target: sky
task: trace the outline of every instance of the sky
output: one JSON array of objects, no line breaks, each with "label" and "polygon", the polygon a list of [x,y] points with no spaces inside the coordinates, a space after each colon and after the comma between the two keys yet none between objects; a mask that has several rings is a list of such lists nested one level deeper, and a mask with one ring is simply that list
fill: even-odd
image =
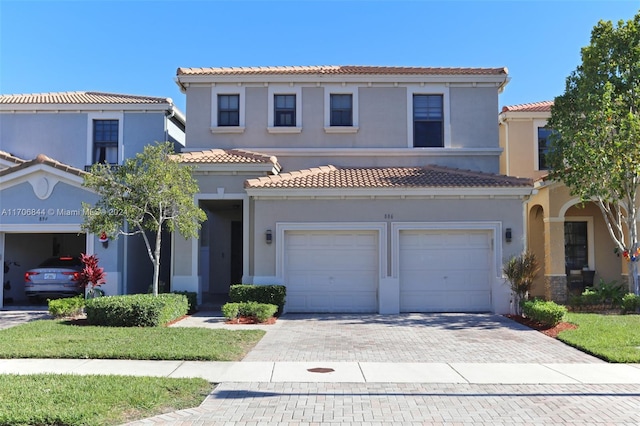
[{"label": "sky", "polygon": [[507,67],[511,80],[499,98],[500,106],[550,100],[563,93],[566,77],[580,64],[580,48],[589,44],[591,31],[599,20],[630,20],[640,9],[640,0],[548,0],[526,1],[513,0],[445,1],[426,0],[396,1],[369,0],[279,1],[264,0],[190,1],[153,0],[69,1],[0,0],[0,94],[89,91],[168,97],[185,113],[185,96],[174,82],[178,67],[216,67],[302,65],[374,65],[448,67]]}]

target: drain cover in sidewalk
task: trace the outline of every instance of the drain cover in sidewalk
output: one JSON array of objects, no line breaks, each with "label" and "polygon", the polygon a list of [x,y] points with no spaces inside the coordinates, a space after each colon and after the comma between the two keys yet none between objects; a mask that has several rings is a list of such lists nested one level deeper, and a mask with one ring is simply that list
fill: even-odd
[{"label": "drain cover in sidewalk", "polygon": [[325,368],[320,367],[316,368],[311,368],[306,370],[313,373],[325,373],[334,372],[335,370],[331,368]]}]

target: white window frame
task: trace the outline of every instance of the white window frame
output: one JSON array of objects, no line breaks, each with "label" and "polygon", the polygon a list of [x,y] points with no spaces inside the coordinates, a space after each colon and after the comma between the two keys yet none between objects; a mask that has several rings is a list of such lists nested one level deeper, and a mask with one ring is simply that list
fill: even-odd
[{"label": "white window frame", "polygon": [[[211,112],[212,110],[211,119],[211,127],[210,129],[212,133],[243,133],[245,129],[245,86],[214,86],[212,89]],[[218,95],[239,95],[239,126],[218,126]]]},{"label": "white window frame", "polygon": [[533,143],[532,145],[534,150],[533,154],[534,164],[534,171],[545,171],[547,170],[540,170],[539,165],[539,157],[538,134],[538,128],[542,127],[546,127],[547,123],[547,119],[533,119]]},{"label": "white window frame", "polygon": [[122,164],[124,160],[123,128],[124,116],[124,112],[91,112],[87,114],[87,146],[86,165],[93,165],[94,143],[93,138],[94,128],[93,124],[94,120],[118,120],[118,155],[117,164]]},{"label": "white window frame", "polygon": [[[357,133],[359,129],[359,102],[358,100],[359,86],[353,85],[342,85],[337,84],[333,85],[324,85],[324,129],[325,133]],[[352,95],[352,126],[331,126],[331,111],[330,100],[332,94],[348,94]]]},{"label": "white window frame", "polygon": [[[425,84],[423,85],[407,87],[407,131],[408,147],[412,149],[429,150],[440,150],[444,148],[451,148],[451,126],[450,95],[448,85],[442,84]],[[413,99],[414,95],[441,95],[443,99],[443,147],[414,147],[414,122]]]},{"label": "white window frame", "polygon": [[[302,86],[284,85],[269,85],[268,90],[268,114],[267,131],[272,134],[283,133],[301,133],[302,129]],[[296,126],[275,126],[274,123],[275,112],[274,97],[276,95],[295,95],[296,101]]]}]

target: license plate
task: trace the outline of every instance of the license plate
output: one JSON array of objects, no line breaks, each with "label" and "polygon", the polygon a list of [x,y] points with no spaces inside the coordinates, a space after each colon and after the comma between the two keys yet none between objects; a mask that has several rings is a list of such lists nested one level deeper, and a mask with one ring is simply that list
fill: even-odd
[{"label": "license plate", "polygon": [[44,275],[44,279],[47,280],[52,280],[56,279],[56,273],[45,273]]}]

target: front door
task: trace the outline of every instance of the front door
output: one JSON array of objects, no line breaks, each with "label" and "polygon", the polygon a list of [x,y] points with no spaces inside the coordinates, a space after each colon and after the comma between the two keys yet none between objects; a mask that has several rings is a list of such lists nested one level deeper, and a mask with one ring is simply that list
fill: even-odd
[{"label": "front door", "polygon": [[589,267],[588,256],[587,222],[565,222],[564,228],[565,250],[565,262],[567,271],[576,270],[581,270],[585,267]]}]

